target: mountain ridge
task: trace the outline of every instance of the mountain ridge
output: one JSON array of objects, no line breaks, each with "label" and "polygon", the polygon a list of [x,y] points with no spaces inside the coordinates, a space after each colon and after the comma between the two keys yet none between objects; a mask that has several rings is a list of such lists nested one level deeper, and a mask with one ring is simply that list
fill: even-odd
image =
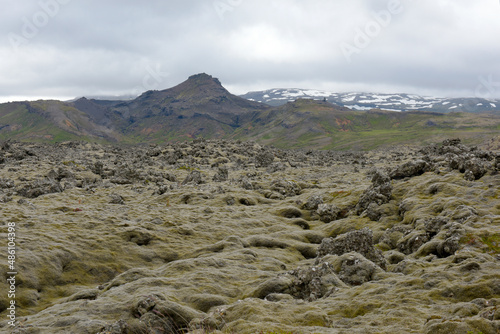
[{"label": "mountain ridge", "polygon": [[239,96],[252,100],[264,103],[273,106],[278,106],[300,98],[324,100],[343,106],[347,107],[353,110],[362,110],[381,109],[395,111],[406,111],[421,110],[445,113],[452,112],[468,112],[475,113],[496,111],[500,113],[500,100],[488,99],[475,97],[465,98],[447,98],[423,96],[415,94],[399,93],[393,94],[358,92],[354,92],[338,93],[321,90],[293,88],[275,88],[266,90],[250,92]]},{"label": "mountain ridge", "polygon": [[68,102],[48,100],[17,102],[0,104],[0,139],[16,139],[24,141],[39,141],[58,142],[66,140],[79,140],[128,144],[143,143],[162,143],[192,140],[196,138],[250,140],[285,148],[358,149],[368,149],[396,143],[423,144],[452,136],[462,136],[475,144],[489,140],[500,131],[500,114],[488,113],[465,113],[453,112],[445,114],[420,110],[403,112],[375,109],[359,111],[326,99],[298,99],[275,107],[256,101],[252,101],[230,93],[218,79],[204,73],[200,73],[169,89],[146,91],[135,99],[122,101],[89,99],[84,97]]}]

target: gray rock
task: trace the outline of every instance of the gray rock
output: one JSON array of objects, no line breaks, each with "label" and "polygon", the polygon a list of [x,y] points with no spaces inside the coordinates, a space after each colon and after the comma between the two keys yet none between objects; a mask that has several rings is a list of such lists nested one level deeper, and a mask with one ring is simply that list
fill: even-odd
[{"label": "gray rock", "polygon": [[360,254],[355,252],[342,255],[340,260],[341,262],[341,268],[339,274],[339,278],[345,283],[351,285],[361,285],[372,280],[377,271],[377,265],[367,259]]},{"label": "gray rock", "polygon": [[22,188],[18,190],[18,194],[24,197],[29,198],[36,198],[43,195],[53,193],[58,193],[63,191],[63,189],[59,182],[53,179],[46,178],[44,179],[40,179],[31,184],[26,185]]},{"label": "gray rock", "polygon": [[431,235],[432,236],[438,234],[442,229],[449,221],[448,217],[444,217],[438,216],[439,217],[434,217],[424,222],[424,227],[427,233]]},{"label": "gray rock", "polygon": [[253,184],[252,183],[248,178],[245,177],[241,179],[239,183],[242,188],[248,190],[253,190],[254,188]]},{"label": "gray rock", "polygon": [[267,150],[263,150],[263,151],[256,155],[255,158],[255,165],[257,168],[262,167],[268,167],[273,163],[274,159],[274,153],[270,151]]},{"label": "gray rock", "polygon": [[342,255],[346,253],[353,252],[359,253],[379,266],[384,270],[386,267],[386,261],[380,250],[376,249],[373,244],[373,234],[371,230],[365,227],[364,229],[350,232],[340,235],[335,238],[324,238],[318,250],[318,256],[319,258],[329,254],[336,255]]},{"label": "gray rock", "polygon": [[0,189],[7,189],[14,188],[15,184],[13,180],[2,178],[0,178]]},{"label": "gray rock", "polygon": [[290,197],[300,195],[302,191],[301,187],[296,183],[292,181],[288,181],[281,179],[277,180],[274,180],[271,184],[271,190],[276,192],[286,197]]},{"label": "gray rock", "polygon": [[321,195],[314,195],[310,197],[309,197],[306,203],[303,204],[302,208],[305,210],[316,210],[320,204],[323,204],[323,199]]},{"label": "gray rock", "polygon": [[426,172],[430,170],[430,166],[426,161],[422,160],[414,160],[416,161],[411,161],[404,164],[398,167],[392,171],[389,175],[391,179],[402,179],[408,177],[412,177],[421,175]]},{"label": "gray rock", "polygon": [[[382,205],[389,202],[391,198],[392,194],[392,187],[389,176],[383,172],[379,170],[374,170],[372,173],[372,185],[364,192],[356,206],[356,213],[359,215],[369,208],[372,203],[378,206]],[[370,209],[373,213],[376,208],[372,205]]]},{"label": "gray rock", "polygon": [[124,205],[125,203],[124,199],[121,195],[113,193],[110,196],[111,199],[109,203],[112,204]]},{"label": "gray rock", "polygon": [[341,210],[336,206],[332,204],[319,204],[317,209],[316,212],[319,216],[321,221],[325,223],[329,223],[337,219]]},{"label": "gray rock", "polygon": [[341,287],[345,287],[345,286],[334,271],[332,264],[325,262],[320,263],[320,264],[310,267],[296,269],[286,273],[286,277],[292,278],[292,283],[289,287],[287,292],[296,298],[303,299],[309,301],[313,301],[324,297],[328,297]]},{"label": "gray rock", "polygon": [[182,185],[191,184],[199,185],[200,184],[204,183],[201,172],[197,170],[192,170],[189,175],[183,180]]},{"label": "gray rock", "polygon": [[426,232],[419,231],[415,231],[408,234],[398,241],[397,247],[399,251],[407,255],[411,254],[417,251],[419,248],[430,240]]},{"label": "gray rock", "polygon": [[213,181],[216,182],[222,182],[227,181],[229,173],[228,172],[227,168],[223,167],[219,167],[216,174],[213,177]]}]

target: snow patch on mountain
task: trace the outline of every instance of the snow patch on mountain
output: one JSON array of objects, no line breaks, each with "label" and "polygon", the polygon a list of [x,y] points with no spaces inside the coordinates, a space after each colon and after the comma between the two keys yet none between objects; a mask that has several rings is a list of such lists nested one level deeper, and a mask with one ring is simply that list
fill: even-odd
[{"label": "snow patch on mountain", "polygon": [[325,100],[331,103],[346,107],[355,110],[365,110],[378,109],[398,111],[425,111],[440,112],[444,113],[453,111],[456,112],[481,112],[498,111],[497,105],[500,105],[500,101],[494,100],[487,100],[479,98],[446,98],[426,96],[422,96],[414,94],[390,94],[358,92],[335,93],[322,90],[290,88],[286,89],[276,88],[264,91],[251,92],[241,96],[250,100],[265,103],[273,106],[277,106],[300,99],[306,99]]}]

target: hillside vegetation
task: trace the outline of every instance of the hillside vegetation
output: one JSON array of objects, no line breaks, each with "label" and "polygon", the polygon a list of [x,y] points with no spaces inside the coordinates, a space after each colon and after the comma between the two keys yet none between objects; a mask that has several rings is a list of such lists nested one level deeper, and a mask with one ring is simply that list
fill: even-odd
[{"label": "hillside vegetation", "polygon": [[50,101],[19,102],[0,105],[0,139],[15,139],[23,141],[54,142],[78,139],[92,142],[133,144],[142,143],[160,144],[194,140],[198,138],[213,139],[251,140],[281,148],[313,148],[317,149],[364,150],[397,144],[411,144],[421,146],[450,137],[461,136],[467,144],[483,144],[499,133],[500,127],[500,115],[496,113],[473,114],[469,113],[398,112],[381,110],[355,111],[324,101],[301,99],[276,107],[244,99],[228,92],[217,79],[205,74],[197,74],[175,87],[161,91],[148,91],[134,100],[120,101],[108,101],[81,99],[72,102]]}]

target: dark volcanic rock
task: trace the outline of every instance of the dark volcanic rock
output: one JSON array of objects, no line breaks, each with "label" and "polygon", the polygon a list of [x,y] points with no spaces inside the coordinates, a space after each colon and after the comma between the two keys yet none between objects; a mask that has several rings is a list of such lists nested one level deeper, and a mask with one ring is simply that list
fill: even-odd
[{"label": "dark volcanic rock", "polygon": [[455,139],[451,140],[445,140],[440,146],[436,145],[428,146],[420,151],[438,162],[444,157],[448,167],[453,170],[457,170],[464,174],[464,178],[469,181],[474,181],[480,179],[487,173],[489,169],[496,170],[496,156],[490,152],[480,150],[476,147],[469,147],[462,144],[461,143],[460,139]]},{"label": "dark volcanic rock", "polygon": [[197,170],[192,170],[189,175],[182,181],[182,185],[185,185],[190,183],[196,185],[204,183],[201,172]]},{"label": "dark volcanic rock", "polygon": [[323,204],[323,197],[320,195],[314,195],[310,197],[309,197],[307,201],[307,202],[302,205],[302,208],[306,210],[316,210],[320,204]]},{"label": "dark volcanic rock", "polygon": [[298,184],[292,181],[282,180],[284,179],[280,179],[278,180],[274,180],[271,184],[271,190],[276,192],[285,197],[289,197],[296,196],[301,194],[302,190]]},{"label": "dark volcanic rock", "polygon": [[335,292],[340,287],[344,287],[344,285],[335,272],[332,264],[327,262],[323,262],[318,265],[305,268],[299,268],[288,272],[285,276],[292,279],[292,283],[287,286],[286,292],[299,299],[303,299],[309,301],[313,301],[323,297],[327,297]]},{"label": "dark volcanic rock", "polygon": [[255,158],[255,165],[257,168],[262,167],[268,167],[273,163],[274,159],[274,153],[270,151],[267,150],[263,150],[263,151],[256,155]]},{"label": "dark volcanic rock", "polygon": [[402,179],[408,177],[412,177],[421,175],[426,172],[430,170],[430,166],[426,161],[422,160],[417,160],[415,161],[411,161],[400,166],[394,170],[389,175],[391,179]]},{"label": "dark volcanic rock", "polygon": [[341,268],[339,273],[339,277],[344,283],[352,285],[361,285],[372,280],[377,271],[378,266],[358,253],[352,252],[354,253],[348,253],[341,256]]},{"label": "dark volcanic rock", "polygon": [[124,199],[121,195],[117,194],[111,194],[110,197],[111,199],[109,203],[112,204],[117,204],[121,205],[125,204]]},{"label": "dark volcanic rock", "polygon": [[317,209],[316,212],[319,216],[321,221],[325,223],[329,223],[337,219],[341,211],[338,207],[333,204],[319,204]]},{"label": "dark volcanic rock", "polygon": [[[379,170],[374,170],[372,173],[372,185],[364,192],[356,206],[356,211],[358,215],[360,215],[371,206],[371,212],[376,212],[373,206],[379,206],[389,202],[391,198],[392,194],[392,189],[391,180],[388,175],[383,172]],[[378,220],[379,217],[378,214],[369,218],[373,220]]]},{"label": "dark volcanic rock", "polygon": [[13,181],[9,179],[0,178],[0,189],[9,189],[14,187],[15,185],[14,181]]},{"label": "dark volcanic rock", "polygon": [[216,174],[214,175],[213,180],[213,181],[218,182],[222,182],[227,181],[229,174],[227,168],[223,167],[219,167]]},{"label": "dark volcanic rock", "polygon": [[367,228],[364,229],[350,232],[340,235],[335,238],[327,238],[323,240],[318,250],[318,257],[320,258],[329,254],[340,255],[351,252],[355,252],[359,253],[379,266],[384,269],[386,268],[386,262],[380,250],[375,248],[373,242],[373,232]]},{"label": "dark volcanic rock", "polygon": [[46,178],[44,179],[40,179],[32,183],[25,186],[18,190],[18,194],[24,197],[31,198],[35,198],[47,194],[54,193],[58,193],[63,191],[63,189],[59,182],[53,179]]}]

